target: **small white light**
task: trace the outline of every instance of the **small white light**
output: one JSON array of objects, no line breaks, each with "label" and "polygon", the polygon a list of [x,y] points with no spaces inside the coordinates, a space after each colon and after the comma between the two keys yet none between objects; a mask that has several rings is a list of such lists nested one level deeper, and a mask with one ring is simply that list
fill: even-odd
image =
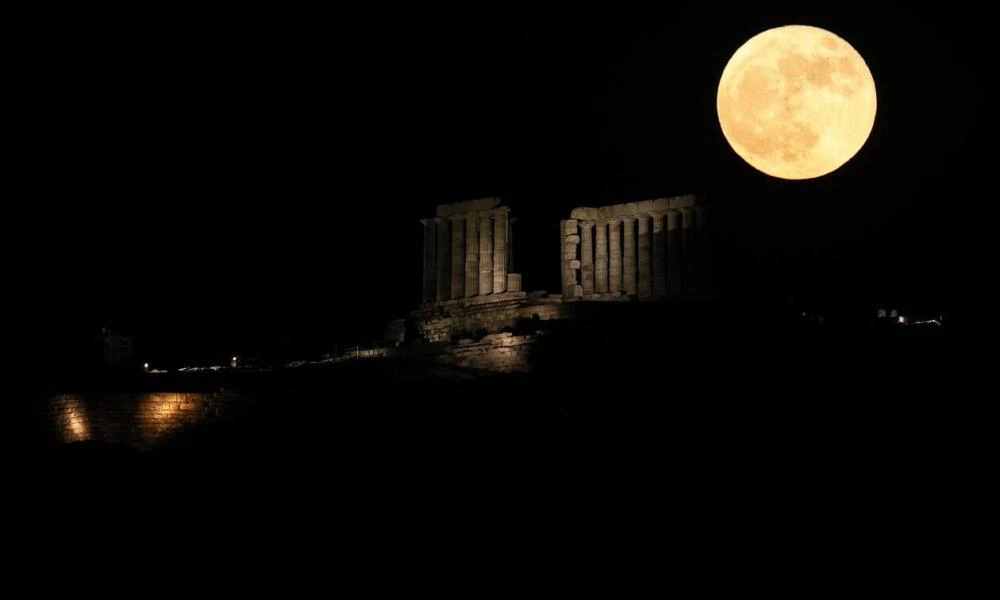
[{"label": "small white light", "polygon": [[148,363],[144,363],[144,369],[148,369],[149,367],[149,363],[147,362]]},{"label": "small white light", "polygon": [[233,362],[236,362],[237,361],[237,357],[235,356],[233,356],[232,359]]},{"label": "small white light", "polygon": [[898,322],[901,323],[905,323],[905,317],[903,316],[899,316],[898,318]]}]

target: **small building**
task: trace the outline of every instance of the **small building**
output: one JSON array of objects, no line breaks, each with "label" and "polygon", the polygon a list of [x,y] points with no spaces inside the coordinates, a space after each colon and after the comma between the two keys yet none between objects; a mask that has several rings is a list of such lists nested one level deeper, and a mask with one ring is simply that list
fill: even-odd
[{"label": "small building", "polygon": [[133,340],[131,337],[113,333],[107,328],[102,328],[101,334],[98,338],[102,360],[102,366],[107,369],[121,369],[133,367],[133,353],[134,349]]}]

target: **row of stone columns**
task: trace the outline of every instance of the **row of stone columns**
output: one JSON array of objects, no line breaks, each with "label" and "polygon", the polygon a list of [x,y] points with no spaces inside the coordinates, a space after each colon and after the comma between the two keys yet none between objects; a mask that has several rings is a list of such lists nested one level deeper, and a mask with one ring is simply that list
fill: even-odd
[{"label": "row of stone columns", "polygon": [[[491,209],[444,217],[420,219],[424,227],[423,244],[423,290],[422,299],[425,303],[501,293],[508,291],[520,291],[519,277],[507,277],[507,256],[509,245],[509,207],[500,207]],[[513,280],[513,290],[508,280]]]},{"label": "row of stone columns", "polygon": [[660,296],[678,294],[685,288],[692,290],[695,286],[696,240],[704,235],[695,232],[703,229],[707,218],[704,207],[695,206],[595,220],[566,219],[562,222],[563,258],[563,296],[569,298],[596,295]]}]

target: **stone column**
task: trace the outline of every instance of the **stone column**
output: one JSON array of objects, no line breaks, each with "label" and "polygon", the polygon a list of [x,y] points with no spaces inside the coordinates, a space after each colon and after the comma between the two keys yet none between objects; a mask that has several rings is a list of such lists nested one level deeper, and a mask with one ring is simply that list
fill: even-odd
[{"label": "stone column", "polygon": [[509,208],[501,207],[493,211],[494,226],[493,245],[493,272],[492,289],[493,293],[503,293],[506,289],[506,280],[507,269],[506,265],[507,251],[508,217]]},{"label": "stone column", "polygon": [[695,288],[694,275],[694,253],[695,255],[694,238],[695,231],[694,222],[694,209],[690,207],[679,208],[681,216],[681,226],[682,230],[681,237],[681,263],[682,267],[681,278],[682,289],[687,293],[693,292]]},{"label": "stone column", "polygon": [[637,291],[636,286],[636,259],[635,236],[635,226],[634,217],[630,216],[622,217],[623,231],[623,289],[627,295],[636,295]]},{"label": "stone column", "polygon": [[596,224],[596,242],[595,263],[595,293],[603,294],[608,292],[608,254],[607,231],[607,221],[599,220]]},{"label": "stone column", "polygon": [[437,227],[436,286],[436,301],[448,300],[450,296],[451,281],[450,276],[450,264],[451,260],[450,247],[450,219],[447,217],[436,217]]},{"label": "stone column", "polygon": [[680,214],[676,209],[667,210],[667,294],[674,295],[680,293],[681,285],[681,245],[679,223]]},{"label": "stone column", "polygon": [[462,298],[465,294],[465,223],[464,216],[451,216],[451,282],[450,299],[456,299]]},{"label": "stone column", "polygon": [[577,280],[577,271],[580,267],[580,262],[577,258],[577,247],[580,241],[580,237],[577,232],[578,222],[574,218],[560,221],[561,244],[562,252],[561,258],[562,276],[562,292],[564,298],[575,298],[582,295],[582,289]]},{"label": "stone column", "polygon": [[641,214],[637,216],[638,224],[638,254],[637,258],[638,278],[637,294],[641,297],[648,297],[652,293],[650,249],[649,215],[645,214]]},{"label": "stone column", "polygon": [[422,291],[422,302],[427,303],[434,302],[436,298],[436,245],[437,241],[436,232],[436,224],[435,219],[420,219],[423,226],[423,268]]},{"label": "stone column", "polygon": [[465,223],[466,227],[465,268],[465,297],[472,297],[478,295],[479,285],[479,246],[478,217],[474,213],[466,215]]},{"label": "stone column", "polygon": [[487,295],[492,293],[492,288],[493,278],[492,273],[493,269],[492,262],[492,228],[491,217],[487,212],[479,216],[479,295]]},{"label": "stone column", "polygon": [[620,220],[616,218],[610,218],[608,222],[609,267],[608,270],[608,292],[615,294],[620,293],[622,282],[622,260],[620,234]]},{"label": "stone column", "polygon": [[[518,218],[508,216],[507,222],[508,224],[506,241],[507,239],[507,255],[506,266],[508,273],[514,272],[515,268],[513,246],[514,237],[513,234],[513,226],[517,219]],[[508,291],[516,291],[511,289],[508,283]]]},{"label": "stone column", "polygon": [[592,230],[594,226],[594,222],[584,221],[580,223],[581,255],[581,277],[582,291],[583,295],[588,296],[594,294],[594,270],[593,259],[594,261]]},{"label": "stone column", "polygon": [[664,220],[665,214],[661,212],[652,213],[653,228],[652,233],[652,259],[653,263],[652,268],[652,294],[655,296],[663,296],[666,292],[666,277],[665,250],[666,238],[664,224]]}]

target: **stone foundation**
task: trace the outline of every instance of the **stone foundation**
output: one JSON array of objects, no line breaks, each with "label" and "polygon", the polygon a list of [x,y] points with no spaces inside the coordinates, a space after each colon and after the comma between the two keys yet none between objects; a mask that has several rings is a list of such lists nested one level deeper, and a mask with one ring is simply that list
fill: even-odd
[{"label": "stone foundation", "polygon": [[438,362],[464,368],[482,370],[501,373],[528,372],[530,368],[529,358],[531,347],[538,334],[516,335],[509,332],[488,335],[477,341],[470,339],[462,339],[456,344],[451,345],[437,358]]},{"label": "stone foundation", "polygon": [[416,335],[416,340],[406,339],[407,342],[420,340],[428,342],[455,342],[462,338],[478,337],[483,334],[498,333],[505,329],[513,329],[522,321],[531,319],[546,320],[567,318],[572,308],[557,298],[527,298],[526,292],[509,292],[507,293],[446,302],[426,304],[409,315],[412,327],[408,332]]}]

